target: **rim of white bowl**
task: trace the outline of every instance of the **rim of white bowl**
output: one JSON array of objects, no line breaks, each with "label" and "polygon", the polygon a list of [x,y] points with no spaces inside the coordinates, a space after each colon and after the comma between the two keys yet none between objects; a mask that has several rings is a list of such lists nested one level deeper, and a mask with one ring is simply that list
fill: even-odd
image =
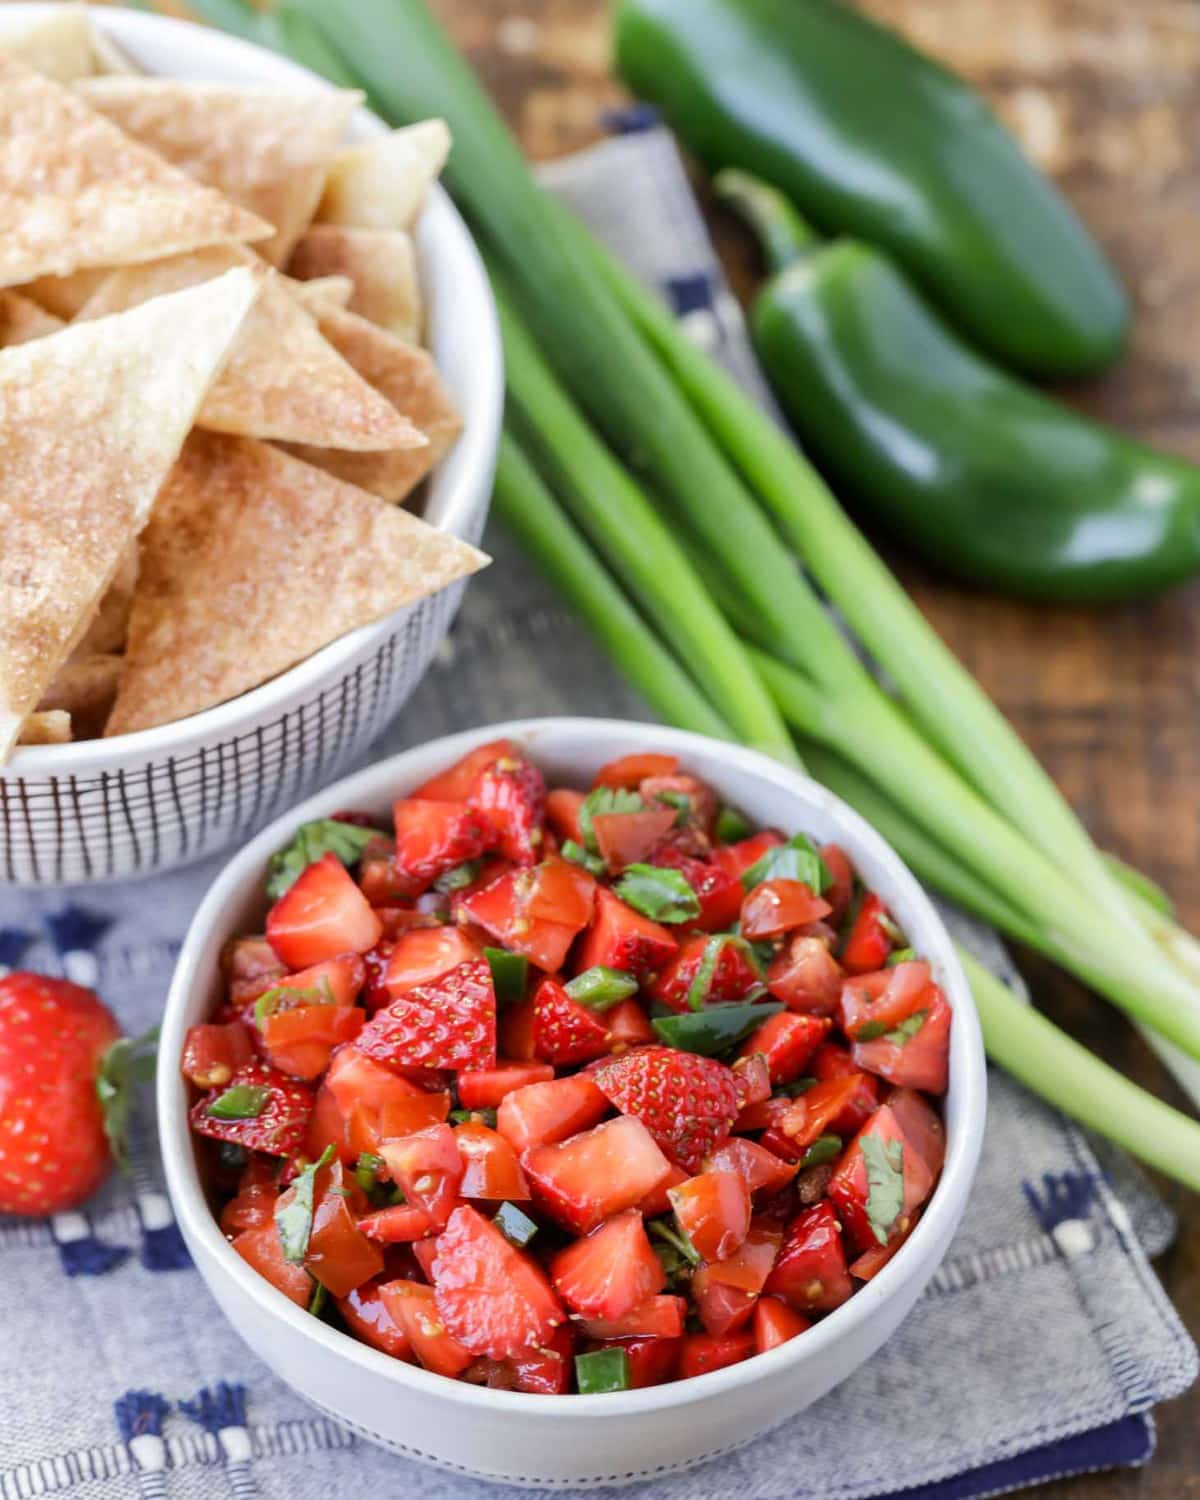
[{"label": "rim of white bowl", "polygon": [[[295,666],[238,697],[172,723],[107,739],[83,740],[60,745],[18,747],[0,770],[0,778],[41,778],[67,774],[90,775],[136,761],[183,753],[192,744],[232,736],[275,714],[290,698],[303,696],[322,679],[336,676],[357,656],[380,645],[422,601],[417,601],[380,620],[341,637]],[[465,314],[478,322],[462,433],[441,467],[455,470],[436,525],[460,537],[473,517],[477,494],[490,488],[503,410],[504,378],[498,319],[483,261],[469,229],[443,187],[436,183],[422,214],[419,232],[446,240],[440,253],[458,262]],[[160,44],[167,38],[187,49],[193,59],[204,54],[240,73],[251,68],[261,82],[329,90],[336,86],[295,62],[240,39],[192,22],[116,8],[89,9],[89,20],[135,53],[140,41]],[[0,6],[0,31],[35,21],[63,8],[58,4],[27,0]],[[388,126],[368,109],[359,108],[352,123],[356,136],[366,139],[388,133]]]},{"label": "rim of white bowl", "polygon": [[[560,716],[501,722],[429,741],[344,778],[272,822],[231,859],[208,891],[190,925],[174,973],[163,1018],[160,1055],[169,1061],[158,1069],[157,1103],[166,1180],[180,1223],[218,1259],[220,1270],[265,1310],[337,1357],[347,1358],[375,1376],[471,1407],[484,1406],[513,1414],[548,1415],[569,1410],[573,1416],[608,1418],[687,1406],[693,1399],[785,1372],[792,1363],[813,1358],[873,1316],[905,1279],[924,1245],[933,1241],[969,1194],[983,1140],[987,1087],[983,1042],[975,1006],[948,930],[922,887],[884,838],[854,810],[813,779],[756,751],[685,731],[621,720]],[[686,1380],[640,1390],[592,1395],[542,1395],[494,1390],[457,1381],[399,1361],[314,1318],[275,1289],[233,1250],[222,1234],[202,1188],[195,1160],[183,1078],[169,1060],[182,1054],[184,1006],[196,965],[215,940],[225,941],[220,918],[232,891],[250,872],[264,870],[269,854],[302,822],[350,805],[393,776],[403,785],[405,764],[436,753],[438,762],[448,765],[479,743],[504,736],[535,745],[539,735],[566,730],[583,732],[599,740],[647,741],[681,756],[716,753],[731,765],[776,787],[781,795],[809,802],[833,813],[849,831],[852,855],[864,847],[931,926],[941,951],[933,954],[953,1010],[954,1083],[963,1093],[962,1121],[949,1142],[944,1170],[918,1225],[890,1261],[846,1302],[797,1339],[735,1365]]]}]

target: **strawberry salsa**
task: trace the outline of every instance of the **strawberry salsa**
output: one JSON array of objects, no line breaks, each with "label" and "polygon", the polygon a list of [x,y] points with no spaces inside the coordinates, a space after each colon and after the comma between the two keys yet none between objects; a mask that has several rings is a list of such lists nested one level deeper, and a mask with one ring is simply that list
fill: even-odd
[{"label": "strawberry salsa", "polygon": [[189,1031],[182,1062],[223,1230],[239,1255],[291,1300],[385,1353],[452,1378],[535,1394],[608,1392],[687,1378],[743,1360],[802,1334],[878,1272],[912,1231],[942,1169],[950,1009],[929,969],[838,847],[751,826],[668,754],[633,754],[602,768],[590,790],[553,787],[513,742],[488,743],[396,803],[391,830],[355,812],[308,824],[271,861],[265,934],[234,939],[223,954],[226,994],[218,1015]]}]

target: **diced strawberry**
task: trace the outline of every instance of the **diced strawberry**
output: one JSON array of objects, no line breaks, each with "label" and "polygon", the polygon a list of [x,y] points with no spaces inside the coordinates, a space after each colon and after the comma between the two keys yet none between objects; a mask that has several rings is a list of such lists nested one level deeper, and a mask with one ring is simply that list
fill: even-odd
[{"label": "diced strawberry", "polygon": [[879,1080],[872,1075],[861,1071],[857,1068],[849,1051],[836,1043],[828,1041],[819,1047],[810,1064],[812,1075],[822,1081],[853,1077],[858,1087],[842,1112],[828,1120],[829,1131],[846,1139],[856,1133],[880,1102]]},{"label": "diced strawberry", "polygon": [[416,928],[399,936],[392,944],[383,982],[389,1000],[397,999],[415,988],[435,981],[460,965],[481,958],[479,946],[460,928],[449,924],[424,928]]},{"label": "diced strawberry", "polygon": [[848,1273],[838,1219],[832,1204],[824,1200],[800,1213],[789,1225],[773,1269],[765,1285],[766,1292],[778,1295],[799,1312],[831,1311],[849,1298],[853,1289]]},{"label": "diced strawberry", "polygon": [[780,1299],[773,1297],[760,1297],[754,1307],[753,1328],[756,1352],[761,1354],[773,1349],[806,1331],[812,1326],[810,1320],[797,1312]]},{"label": "diced strawberry", "polygon": [[744,1180],[751,1194],[765,1199],[772,1196],[788,1185],[795,1175],[795,1167],[757,1143],[740,1136],[732,1136],[707,1157],[704,1164],[705,1170],[738,1173]]},{"label": "diced strawberry", "polygon": [[755,864],[769,849],[782,845],[785,841],[783,835],[777,831],[768,829],[755,834],[743,840],[716,848],[712,855],[713,862],[734,878],[740,880],[741,875]]},{"label": "diced strawberry", "polygon": [[525,758],[518,755],[498,758],[480,774],[467,800],[493,825],[497,834],[500,852],[518,865],[532,865],[540,858],[546,789],[541,771]]},{"label": "diced strawberry", "polygon": [[683,874],[699,900],[701,910],[695,925],[709,933],[722,931],[733,926],[739,918],[744,894],[740,881],[717,864],[691,856],[668,843],[655,850],[650,860],[652,864],[677,869]]},{"label": "diced strawberry", "polygon": [[[440,917],[434,912],[407,906],[387,906],[375,908],[384,929],[384,938],[373,952],[378,953],[387,948],[390,943],[403,934],[416,928],[434,927],[442,925]],[[362,955],[368,967],[368,984],[372,977],[371,955]]]},{"label": "diced strawberry", "polygon": [[460,1103],[466,1110],[497,1108],[508,1094],[533,1084],[552,1081],[555,1075],[552,1064],[534,1061],[507,1061],[499,1058],[495,1068],[482,1070],[460,1072],[455,1080]]},{"label": "diced strawberry", "polygon": [[481,774],[498,760],[516,757],[519,753],[513,742],[507,739],[499,739],[479,746],[450,767],[427,781],[409,794],[415,798],[465,802],[473,791]]},{"label": "diced strawberry", "polygon": [[232,1242],[232,1247],[250,1266],[293,1302],[302,1307],[306,1307],[313,1293],[313,1282],[303,1267],[286,1259],[277,1227],[273,1220],[258,1228],[243,1230]]},{"label": "diced strawberry", "polygon": [[[386,986],[386,975],[388,963],[394,947],[394,938],[385,935],[377,945],[362,956],[365,974],[365,981],[362,993],[363,1002],[368,1013],[373,1013],[387,1004],[392,997]],[[376,909],[386,933],[388,915],[394,908]]]},{"label": "diced strawberry", "polygon": [[669,1174],[638,1203],[638,1211],[647,1219],[657,1218],[673,1212],[670,1194],[672,1189],[687,1181],[690,1174],[672,1162]]},{"label": "diced strawberry", "polygon": [[714,1059],[657,1046],[634,1049],[598,1067],[593,1081],[624,1115],[640,1119],[669,1158],[688,1170],[696,1171],[704,1158],[729,1135],[738,1112],[738,1093],[732,1069]]},{"label": "diced strawberry", "polygon": [[[829,1196],[836,1206],[851,1247],[860,1254],[908,1231],[913,1214],[929,1197],[934,1178],[921,1149],[929,1144],[923,1137],[917,1146],[908,1141],[897,1115],[885,1104],[873,1114],[840,1158],[828,1188]],[[901,1178],[901,1202],[892,1222],[881,1222],[877,1194],[873,1193],[863,1142],[870,1137],[876,1144],[872,1149],[884,1157],[885,1164]]]},{"label": "diced strawberry", "polygon": [[265,1017],[260,1027],[264,1055],[270,1064],[289,1076],[311,1080],[320,1076],[328,1066],[333,1049],[343,1043],[352,1042],[361,1030],[365,1020],[365,1013],[356,1006],[340,1006],[317,1004],[279,1010]]},{"label": "diced strawberry", "polygon": [[255,1155],[250,1157],[239,1179],[237,1194],[225,1205],[220,1216],[221,1232],[231,1239],[243,1230],[259,1228],[272,1222],[278,1195],[278,1173],[279,1163],[262,1156]]},{"label": "diced strawberry", "polygon": [[856,1065],[868,1072],[877,1074],[899,1087],[917,1089],[934,1094],[944,1093],[948,1083],[949,1045],[952,1013],[938,986],[930,985],[927,991],[928,1009],[918,1029],[906,1039],[899,1040],[892,1034],[872,1040],[855,1042],[852,1056]]},{"label": "diced strawberry", "polygon": [[[190,1117],[191,1128],[196,1133],[277,1156],[291,1156],[298,1152],[304,1140],[314,1103],[314,1092],[307,1083],[291,1078],[261,1063],[253,1062],[239,1069],[224,1087],[212,1090],[193,1105]],[[257,1107],[254,1115],[244,1118],[224,1119],[210,1112],[223,1096],[233,1089],[248,1092]]]},{"label": "diced strawberry", "polygon": [[768,991],[791,1010],[829,1016],[835,1013],[842,993],[843,981],[842,970],[830,952],[828,945],[816,937],[796,935],[775,956],[768,967],[766,980]]},{"label": "diced strawberry", "polygon": [[555,1329],[549,1340],[543,1346],[515,1355],[510,1361],[514,1378],[514,1388],[522,1392],[547,1395],[561,1395],[569,1392],[573,1370],[573,1360],[575,1345],[574,1332],[569,1324],[565,1323]]},{"label": "diced strawberry", "polygon": [[817,1048],[831,1030],[832,1021],[826,1018],[783,1011],[772,1015],[743,1042],[739,1050],[739,1056],[748,1057],[760,1054],[766,1057],[771,1083],[777,1086],[789,1083],[802,1076]]},{"label": "diced strawberry", "polygon": [[677,951],[678,942],[665,928],[636,912],[605,888],[599,887],[596,893],[595,917],[582,942],[576,967],[578,972],[601,965],[624,970],[640,978],[658,971]]},{"label": "diced strawberry", "polygon": [[202,1024],[189,1028],[185,1041],[181,1070],[188,1081],[203,1089],[216,1088],[228,1084],[234,1073],[254,1060],[254,1049],[250,1033],[245,1024],[239,1020],[224,1025]]},{"label": "diced strawberry", "polygon": [[602,766],[593,779],[593,788],[603,786],[636,791],[646,777],[671,777],[678,769],[678,760],[676,756],[651,752],[636,752],[621,757]]},{"label": "diced strawberry", "polygon": [[520,1153],[531,1147],[556,1144],[596,1124],[610,1108],[609,1102],[590,1076],[581,1075],[528,1085],[505,1096],[498,1109],[497,1129]]},{"label": "diced strawberry", "polygon": [[596,845],[610,873],[617,874],[631,864],[644,862],[674,825],[677,813],[674,808],[660,805],[627,812],[595,813],[592,817],[592,829]]},{"label": "diced strawberry", "polygon": [[407,1204],[388,1207],[363,1217],[359,1222],[360,1232],[370,1238],[383,1244],[403,1244],[422,1241],[436,1233],[436,1227],[422,1208]]},{"label": "diced strawberry", "polygon": [[599,1340],[621,1339],[630,1337],[677,1338],[683,1333],[687,1304],[682,1296],[659,1294],[652,1297],[619,1319],[586,1319],[581,1322],[581,1330],[586,1337]]},{"label": "diced strawberry", "polygon": [[387,836],[380,835],[371,839],[364,848],[358,864],[358,886],[370,905],[375,908],[389,907],[406,902],[420,894],[426,883],[402,872],[395,863],[395,842]]},{"label": "diced strawberry", "polygon": [[359,1051],[392,1068],[490,1068],[496,1057],[496,1005],[490,970],[485,961],[465,962],[440,978],[411,989],[375,1015],[360,1033],[356,1044]]},{"label": "diced strawberry", "polygon": [[[270,986],[270,990],[283,991],[283,995],[272,998],[272,1010],[287,1009],[290,1002],[298,1006],[324,1003],[339,1008],[354,1006],[366,980],[366,968],[363,958],[355,953],[344,953],[278,979]],[[293,1002],[287,992],[296,992]]]},{"label": "diced strawberry", "polygon": [[382,925],[361,891],[335,854],[327,853],[307,867],[267,913],[267,938],[278,957],[293,970],[302,969],[345,953],[363,953],[374,947],[382,935]]},{"label": "diced strawberry", "polygon": [[515,1149],[506,1138],[487,1126],[472,1121],[457,1126],[453,1133],[465,1168],[457,1191],[462,1197],[493,1201],[522,1201],[530,1198],[530,1191]]},{"label": "diced strawberry", "polygon": [[788,879],[767,880],[755,887],[746,898],[742,909],[741,932],[749,940],[755,941],[779,937],[785,933],[823,919],[832,909],[803,882]]},{"label": "diced strawberry", "polygon": [[433,1225],[439,1227],[445,1223],[456,1202],[465,1167],[454,1131],[443,1123],[431,1126],[407,1136],[383,1141],[379,1149],[392,1180],[401,1190],[408,1205],[423,1210]]},{"label": "diced strawberry", "polygon": [[608,1053],[608,1024],[602,1016],[575,1001],[558,981],[548,977],[540,982],[533,998],[533,1044],[536,1057],[557,1066],[565,1066],[586,1062]]},{"label": "diced strawberry", "polygon": [[251,1000],[270,987],[275,980],[287,972],[265,936],[247,936],[231,940],[223,947],[220,957],[221,969],[228,982],[230,1003],[239,1011]]},{"label": "diced strawberry", "polygon": [[307,1125],[303,1147],[304,1155],[311,1160],[319,1159],[328,1147],[332,1147],[337,1157],[345,1162],[353,1162],[359,1152],[350,1143],[348,1123],[326,1082],[322,1081],[316,1092],[313,1109]]},{"label": "diced strawberry", "polygon": [[348,1181],[343,1163],[336,1161],[317,1173],[316,1200],[304,1266],[334,1297],[344,1297],[357,1287],[377,1276],[383,1269],[383,1253],[359,1229],[351,1203],[353,1178]]},{"label": "diced strawberry", "polygon": [[388,1313],[409,1342],[412,1351],[423,1367],[436,1373],[452,1377],[459,1375],[474,1360],[474,1354],[455,1339],[448,1331],[436,1304],[434,1288],[407,1280],[395,1280],[381,1285],[379,1294]]},{"label": "diced strawberry", "polygon": [[682,1338],[646,1337],[628,1338],[596,1341],[594,1348],[620,1348],[625,1350],[629,1363],[631,1389],[644,1389],[674,1380]]},{"label": "diced strawberry", "polygon": [[649,1241],[639,1211],[634,1207],[614,1216],[555,1255],[549,1267],[556,1290],[571,1311],[591,1318],[620,1319],[665,1287],[664,1270]]},{"label": "diced strawberry", "polygon": [[532,919],[553,922],[581,930],[591,922],[595,903],[596,880],[590,873],[573,864],[556,856],[546,858],[530,872],[526,905],[527,914]]},{"label": "diced strawberry", "polygon": [[548,824],[562,842],[569,840],[583,847],[584,836],[579,823],[579,811],[586,799],[583,793],[569,788],[557,788],[547,793],[545,812]]},{"label": "diced strawberry", "polygon": [[631,997],[618,1003],[604,1015],[607,1026],[607,1048],[612,1054],[617,1055],[635,1046],[654,1043],[657,1037],[649,1018],[638,999]]},{"label": "diced strawberry", "polygon": [[468,1205],[456,1208],[437,1242],[437,1251],[433,1266],[436,1306],[449,1333],[473,1354],[505,1359],[547,1344],[566,1316],[543,1271],[531,1257],[514,1247],[492,1223]]},{"label": "diced strawberry", "polygon": [[461,802],[409,798],[397,801],[394,806],[395,834],[395,864],[401,874],[424,887],[453,867],[477,858],[497,842],[498,835],[494,826],[486,816]]},{"label": "diced strawberry", "polygon": [[518,869],[506,872],[480,888],[465,895],[459,903],[460,917],[472,922],[507,949],[524,955],[539,968],[548,973],[558,972],[581,926],[531,916],[528,907],[534,884],[528,871]]},{"label": "diced strawberry", "polygon": [[376,1279],[354,1289],[347,1296],[337,1299],[338,1312],[353,1334],[367,1344],[403,1361],[411,1362],[413,1357],[410,1343],[400,1324],[394,1319],[381,1295],[382,1280]]},{"label": "diced strawberry", "polygon": [[677,1378],[682,1380],[708,1373],[745,1360],[755,1352],[754,1333],[747,1329],[720,1336],[704,1333],[687,1335],[683,1338],[677,1367]]},{"label": "diced strawberry", "polygon": [[[686,939],[673,957],[667,962],[650,987],[652,997],[682,1013],[690,1009],[689,992],[705,960],[708,943],[720,941],[700,934]],[[741,999],[759,983],[759,976],[750,953],[743,942],[728,938],[721,943],[704,1003],[712,1004]]]},{"label": "diced strawberry", "polygon": [[586,1233],[610,1216],[635,1206],[670,1172],[670,1165],[641,1121],[623,1116],[556,1144],[538,1145],[526,1149],[521,1160],[536,1200],[559,1222],[578,1233]]},{"label": "diced strawberry", "polygon": [[671,1190],[669,1196],[678,1224],[704,1261],[721,1261],[734,1254],[746,1237],[750,1225],[751,1201],[749,1188],[744,1178],[736,1172],[716,1170],[702,1172]]},{"label": "diced strawberry", "polygon": [[536,1059],[534,1028],[535,1008],[533,996],[531,995],[518,1002],[505,1005],[498,1015],[497,1028],[498,1052],[521,1063],[533,1063]]},{"label": "diced strawberry", "polygon": [[414,1239],[408,1244],[402,1247],[412,1258],[420,1274],[413,1279],[423,1279],[431,1285],[433,1278],[433,1264],[436,1257],[436,1235]]},{"label": "diced strawberry", "polygon": [[850,906],[854,884],[854,869],[848,855],[840,846],[830,843],[820,847],[820,854],[833,883],[822,893],[831,906],[830,923],[836,928],[840,927]]},{"label": "diced strawberry", "polygon": [[348,1116],[355,1106],[364,1107],[376,1114],[386,1105],[405,1102],[424,1093],[420,1086],[411,1079],[368,1057],[355,1046],[339,1048],[332,1058],[325,1084],[332,1092],[344,1114]]},{"label": "diced strawberry", "polygon": [[842,966],[850,975],[865,974],[883,969],[893,947],[891,936],[884,924],[888,919],[887,911],[879,897],[869,892],[863,899],[841,955]]},{"label": "diced strawberry", "polygon": [[[644,802],[652,806],[661,801],[672,807],[678,817],[682,810],[686,821],[706,835],[711,831],[717,809],[716,795],[708,785],[692,775],[672,773],[647,775],[639,785],[638,790]],[[680,801],[686,797],[686,805]]]}]

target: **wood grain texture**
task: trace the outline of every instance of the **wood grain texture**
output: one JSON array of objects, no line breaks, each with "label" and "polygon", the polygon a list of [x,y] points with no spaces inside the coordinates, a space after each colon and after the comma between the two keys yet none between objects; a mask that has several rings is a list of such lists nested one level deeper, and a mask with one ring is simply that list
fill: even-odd
[{"label": "wood grain texture", "polygon": [[[1136,306],[1128,357],[1103,378],[1066,394],[1089,412],[1200,462],[1200,37],[1199,0],[862,0],[869,10],[969,77],[988,96],[1037,161],[1053,175],[1111,254]],[[1098,613],[1034,608],[952,586],[909,560],[891,557],[919,605],[1025,736],[1100,840],[1166,884],[1190,928],[1200,931],[1200,582],[1153,603]],[[608,74],[608,0],[431,0],[482,76],[532,156],[545,159],[576,148],[603,134],[603,111],[624,98]],[[1040,1489],[1045,1500],[1200,1500],[1200,1393],[1158,1411],[1159,1449],[1141,1473],[1085,1478]],[[1120,1016],[1045,965],[1025,961],[1042,1007],[1110,1061],[1174,1102],[1183,1102],[1157,1062]],[[1193,1334],[1200,1335],[1200,1201],[1164,1183],[1163,1190],[1181,1216],[1181,1234],[1157,1268]],[[713,231],[740,292],[751,290],[755,268],[751,248],[735,225],[714,214]]]}]

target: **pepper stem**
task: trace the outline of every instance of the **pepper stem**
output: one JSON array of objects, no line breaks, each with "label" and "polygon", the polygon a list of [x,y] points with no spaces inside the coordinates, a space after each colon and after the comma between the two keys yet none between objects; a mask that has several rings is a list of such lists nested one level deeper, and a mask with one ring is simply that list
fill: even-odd
[{"label": "pepper stem", "polygon": [[820,242],[820,237],[782,193],[767,183],[739,169],[727,168],[717,173],[712,182],[717,199],[738,213],[760,242],[769,270],[779,272],[812,251]]}]

